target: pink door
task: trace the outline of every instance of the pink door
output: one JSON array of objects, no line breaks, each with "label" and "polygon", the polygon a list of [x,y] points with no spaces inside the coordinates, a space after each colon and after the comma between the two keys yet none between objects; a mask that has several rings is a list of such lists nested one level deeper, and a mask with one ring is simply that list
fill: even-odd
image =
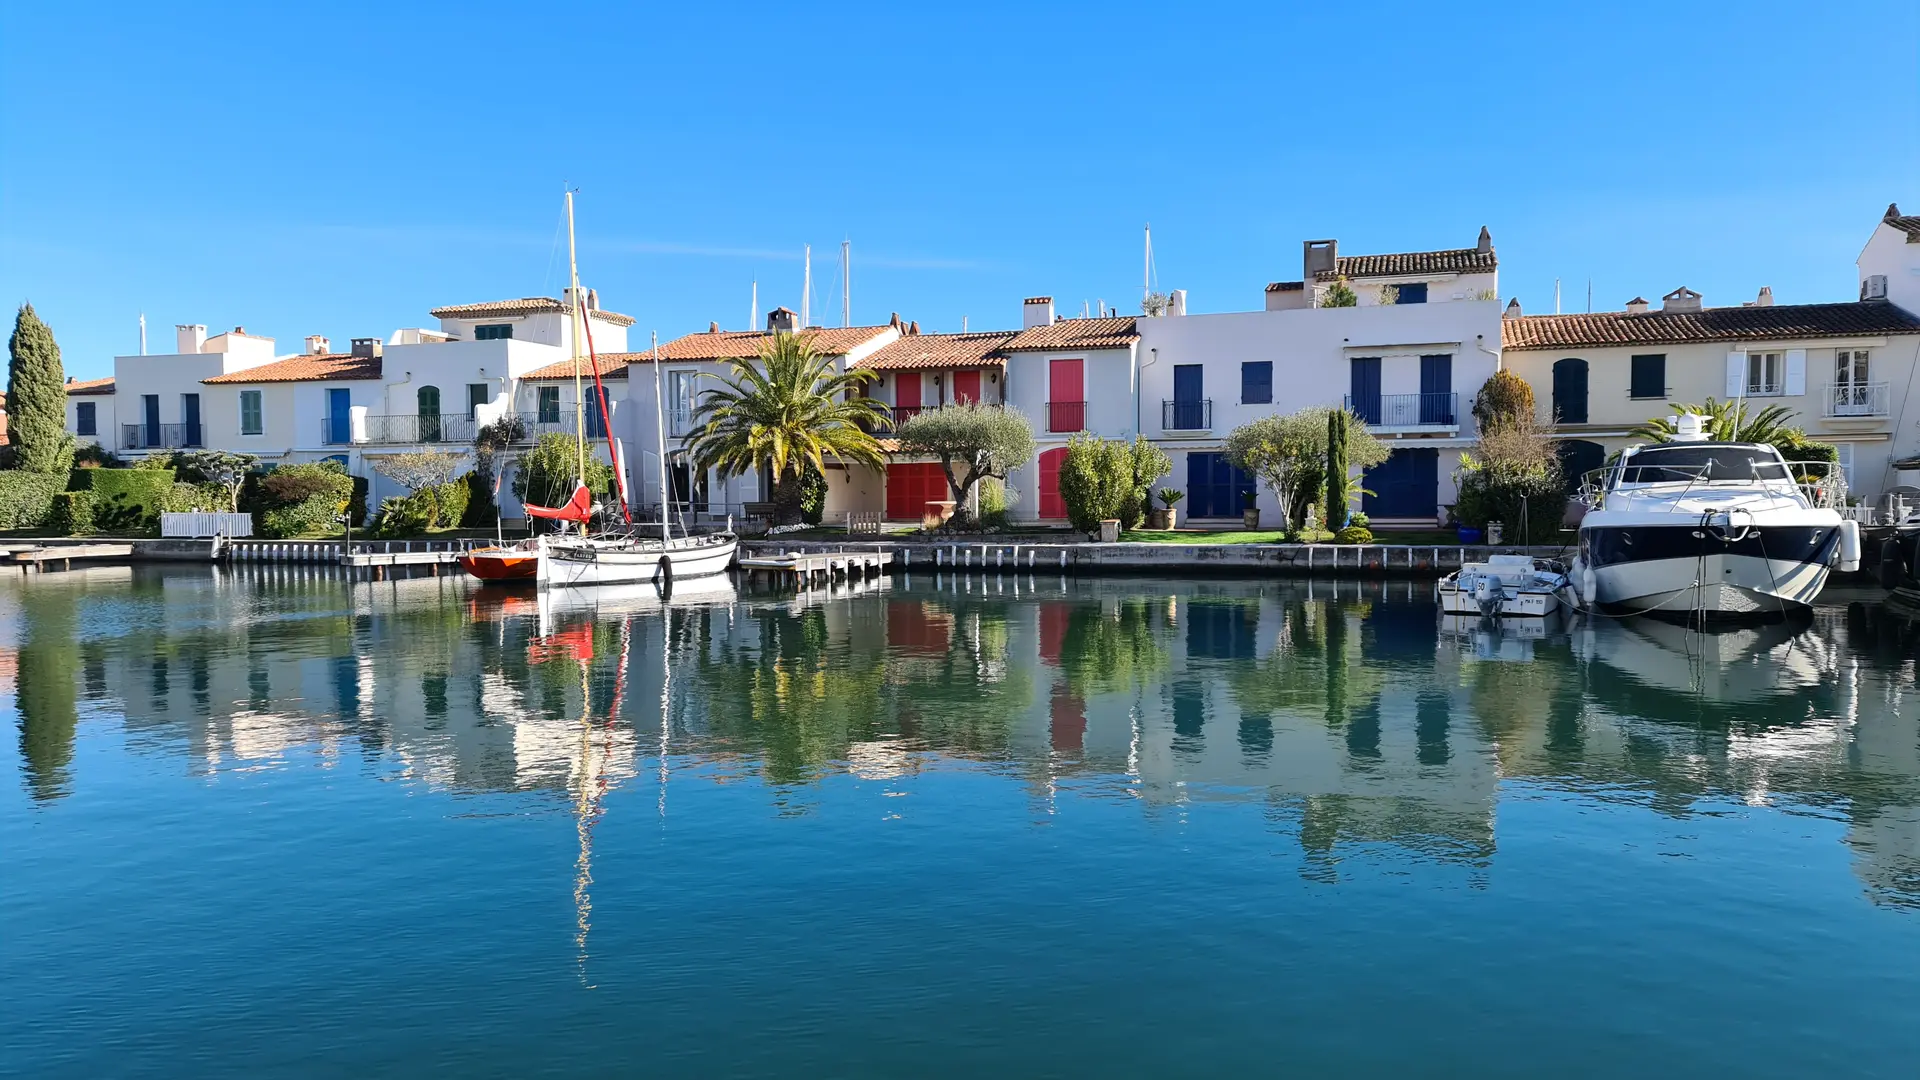
[{"label": "pink door", "polygon": [[1049,432],[1078,432],[1085,428],[1086,418],[1083,359],[1054,359],[1050,361],[1049,384],[1048,427]]},{"label": "pink door", "polygon": [[1039,458],[1039,512],[1042,519],[1065,519],[1067,514],[1059,489],[1059,477],[1061,466],[1068,451],[1066,448],[1055,448],[1042,453]]}]

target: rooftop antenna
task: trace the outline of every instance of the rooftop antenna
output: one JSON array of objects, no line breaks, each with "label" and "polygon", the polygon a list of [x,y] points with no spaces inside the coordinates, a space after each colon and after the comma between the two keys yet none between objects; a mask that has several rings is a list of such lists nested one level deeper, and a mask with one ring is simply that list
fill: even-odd
[{"label": "rooftop antenna", "polygon": [[146,325],[143,311],[139,316],[139,354],[143,356],[147,355],[147,342]]},{"label": "rooftop antenna", "polygon": [[850,310],[850,239],[843,239],[841,250],[842,278],[842,327],[851,327]]},{"label": "rooftop antenna", "polygon": [[1561,314],[1561,280],[1556,277],[1554,289],[1554,313],[1557,315]]},{"label": "rooftop antenna", "polygon": [[1146,302],[1152,291],[1153,259],[1150,222],[1145,227],[1145,249],[1143,273],[1143,292],[1142,303],[1144,311]]},{"label": "rooftop antenna", "polygon": [[759,306],[757,298],[757,275],[752,281],[752,296],[749,319],[746,325],[746,329],[751,332],[757,329],[759,322]]},{"label": "rooftop antenna", "polygon": [[800,327],[804,329],[810,325],[811,279],[810,245],[803,246],[803,255],[804,275],[800,317]]},{"label": "rooftop antenna", "polygon": [[1587,313],[1591,314],[1593,310],[1592,305],[1592,282],[1590,277],[1587,283],[1587,303],[1586,307]]},{"label": "rooftop antenna", "polygon": [[968,332],[968,317],[963,314],[962,321],[962,333],[964,334]]}]

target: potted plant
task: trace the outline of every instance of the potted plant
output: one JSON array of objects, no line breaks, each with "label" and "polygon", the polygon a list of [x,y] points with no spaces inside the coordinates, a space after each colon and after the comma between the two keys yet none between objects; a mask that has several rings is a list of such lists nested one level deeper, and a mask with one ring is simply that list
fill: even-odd
[{"label": "potted plant", "polygon": [[1164,509],[1148,510],[1148,528],[1156,530],[1171,530],[1177,528],[1177,513],[1174,506],[1185,496],[1183,491],[1171,488],[1161,488],[1157,493],[1157,497],[1163,505]]},{"label": "potted plant", "polygon": [[1250,530],[1258,529],[1260,522],[1260,512],[1257,505],[1257,490],[1250,489],[1242,493],[1243,509],[1243,527]]}]

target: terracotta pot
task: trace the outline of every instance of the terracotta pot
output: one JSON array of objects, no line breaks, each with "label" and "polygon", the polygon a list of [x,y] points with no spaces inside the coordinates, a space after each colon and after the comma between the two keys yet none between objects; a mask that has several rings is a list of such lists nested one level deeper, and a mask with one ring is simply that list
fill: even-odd
[{"label": "terracotta pot", "polygon": [[1261,512],[1257,509],[1248,509],[1243,511],[1243,524],[1245,529],[1252,530],[1259,528]]}]

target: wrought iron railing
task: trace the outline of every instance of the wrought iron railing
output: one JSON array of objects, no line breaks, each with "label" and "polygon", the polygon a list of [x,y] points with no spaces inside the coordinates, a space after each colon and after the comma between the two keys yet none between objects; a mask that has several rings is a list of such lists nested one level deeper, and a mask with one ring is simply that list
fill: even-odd
[{"label": "wrought iron railing", "polygon": [[474,419],[456,415],[389,415],[367,417],[366,442],[378,444],[416,444],[471,443],[477,433]]},{"label": "wrought iron railing", "polygon": [[1345,399],[1346,407],[1368,425],[1391,428],[1426,427],[1454,427],[1458,425],[1457,394],[1452,392],[1440,393],[1349,395]]},{"label": "wrought iron railing", "polygon": [[155,424],[122,424],[123,432],[121,449],[128,450],[198,448],[204,446],[202,425],[197,423]]},{"label": "wrought iron railing", "polygon": [[1211,408],[1211,399],[1175,400],[1162,400],[1162,431],[1190,431],[1210,429],[1212,425]]},{"label": "wrought iron railing", "polygon": [[350,416],[330,416],[322,418],[322,445],[348,445],[354,442]]},{"label": "wrought iron railing", "polygon": [[1823,416],[1830,418],[1858,418],[1885,417],[1891,415],[1889,384],[1884,382],[1867,383],[1839,383],[1828,386],[1824,391]]},{"label": "wrought iron railing", "polygon": [[1048,431],[1055,433],[1067,433],[1086,430],[1086,419],[1087,403],[1083,401],[1050,401],[1047,406],[1048,414]]}]

